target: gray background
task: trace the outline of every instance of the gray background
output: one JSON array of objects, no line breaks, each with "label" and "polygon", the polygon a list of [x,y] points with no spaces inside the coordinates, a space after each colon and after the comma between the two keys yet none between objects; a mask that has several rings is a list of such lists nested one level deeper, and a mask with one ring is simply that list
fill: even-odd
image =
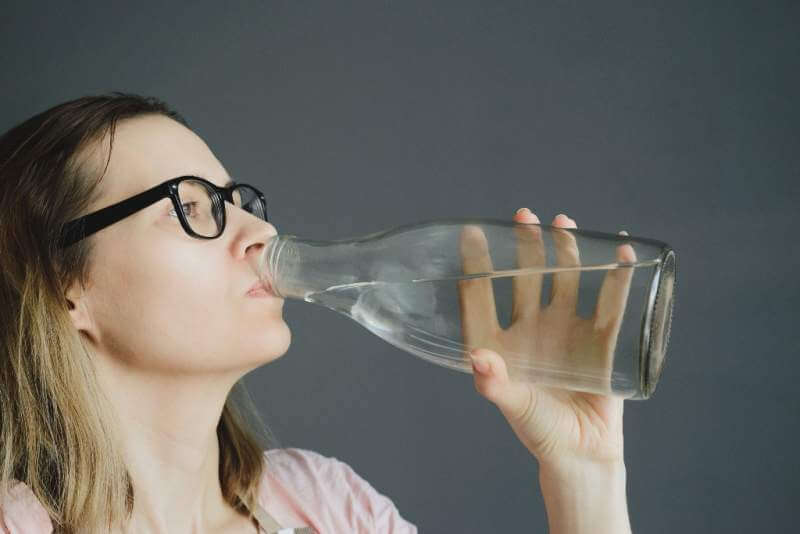
[{"label": "gray background", "polygon": [[[630,517],[636,532],[739,532],[796,530],[798,426],[797,245],[800,115],[798,73],[800,9],[797,2],[439,2],[105,2],[4,2],[0,19],[1,94],[0,125],[3,130],[44,108],[74,97],[115,89],[161,96],[184,113],[234,176],[258,184],[268,193],[270,214],[279,231],[323,239],[353,237],[422,219],[469,216],[511,217],[516,207],[529,206],[547,222],[564,210],[583,228],[653,237],[673,245],[678,256],[678,280],[672,338],[663,377],[653,399],[624,405]],[[435,366],[390,346],[351,320],[321,307],[287,301],[284,314],[294,333],[287,355],[247,377],[266,422],[283,445],[308,448],[347,462],[425,532],[547,531],[535,460],[519,442],[498,410],[475,391],[471,376]]]}]

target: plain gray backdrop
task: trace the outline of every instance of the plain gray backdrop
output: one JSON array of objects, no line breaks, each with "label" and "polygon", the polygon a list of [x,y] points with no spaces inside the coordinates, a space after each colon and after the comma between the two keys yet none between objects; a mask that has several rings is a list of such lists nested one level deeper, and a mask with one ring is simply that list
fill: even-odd
[{"label": "plain gray backdrop", "polygon": [[[677,289],[671,340],[661,383],[651,400],[624,403],[628,502],[634,533],[795,531],[798,484],[798,247],[796,243],[800,189],[799,21],[798,2],[484,2],[454,1],[4,2],[0,12],[1,130],[51,106],[74,97],[114,90],[159,96],[182,112],[234,177],[261,186],[268,196],[270,217],[280,232],[322,239],[354,237],[423,219],[476,216],[511,218],[517,207],[529,206],[547,223],[564,211],[583,228],[666,240],[677,252]],[[246,380],[270,429],[284,446],[307,448],[344,461],[395,503],[403,516],[429,533],[546,532],[547,524],[534,461],[495,406],[476,393],[472,377],[434,365],[394,348],[345,316],[311,304],[287,301],[284,314],[294,338],[284,357],[249,374]]]}]

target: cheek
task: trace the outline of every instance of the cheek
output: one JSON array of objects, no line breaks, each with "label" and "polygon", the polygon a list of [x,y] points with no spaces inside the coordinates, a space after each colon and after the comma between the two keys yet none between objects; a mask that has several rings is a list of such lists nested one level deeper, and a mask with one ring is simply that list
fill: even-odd
[{"label": "cheek", "polygon": [[151,245],[137,254],[131,253],[126,256],[109,257],[105,263],[101,278],[104,291],[101,308],[102,329],[105,334],[105,345],[118,356],[142,366],[181,369],[200,366],[207,360],[219,360],[230,326],[228,282],[221,260],[209,254],[203,258],[183,252],[178,248],[160,249]]}]

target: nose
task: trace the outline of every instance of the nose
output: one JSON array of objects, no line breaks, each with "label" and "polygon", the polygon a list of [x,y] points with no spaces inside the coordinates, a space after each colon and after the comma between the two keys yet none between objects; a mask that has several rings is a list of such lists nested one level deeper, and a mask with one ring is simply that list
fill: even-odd
[{"label": "nose", "polygon": [[277,235],[277,231],[271,224],[262,221],[262,223],[258,225],[254,225],[255,227],[243,240],[244,253],[243,254],[245,257],[261,253],[273,236]]},{"label": "nose", "polygon": [[229,210],[236,213],[229,213],[229,219],[227,223],[228,228],[226,232],[232,230],[234,235],[232,246],[235,257],[249,260],[253,257],[261,253],[271,238],[277,235],[277,229],[272,224],[241,209]]}]

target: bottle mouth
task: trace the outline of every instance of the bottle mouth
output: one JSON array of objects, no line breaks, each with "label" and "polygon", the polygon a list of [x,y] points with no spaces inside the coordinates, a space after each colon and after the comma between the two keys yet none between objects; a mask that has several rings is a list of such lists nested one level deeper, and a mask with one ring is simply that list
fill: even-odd
[{"label": "bottle mouth", "polygon": [[286,298],[281,289],[281,278],[278,271],[281,267],[279,263],[281,252],[286,244],[293,236],[276,234],[266,240],[264,246],[260,252],[249,257],[248,260],[250,266],[258,279],[268,286],[271,293],[280,298]]},{"label": "bottle mouth", "polygon": [[266,285],[270,286],[274,289],[274,277],[271,271],[269,262],[270,252],[275,243],[277,236],[271,236],[265,243],[261,250],[256,254],[249,255],[247,260],[250,267],[258,279],[262,281]]}]

